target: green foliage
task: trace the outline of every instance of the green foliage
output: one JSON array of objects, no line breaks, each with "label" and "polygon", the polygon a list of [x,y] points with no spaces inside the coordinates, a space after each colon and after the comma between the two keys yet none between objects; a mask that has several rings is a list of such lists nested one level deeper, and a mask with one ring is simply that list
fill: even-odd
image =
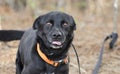
[{"label": "green foliage", "polygon": [[85,0],[83,0],[81,1],[77,3],[76,2],[76,6],[77,6],[79,10],[85,10],[87,7],[87,1]]},{"label": "green foliage", "polygon": [[33,0],[28,0],[28,3],[31,8],[34,9],[36,8],[36,2]]}]

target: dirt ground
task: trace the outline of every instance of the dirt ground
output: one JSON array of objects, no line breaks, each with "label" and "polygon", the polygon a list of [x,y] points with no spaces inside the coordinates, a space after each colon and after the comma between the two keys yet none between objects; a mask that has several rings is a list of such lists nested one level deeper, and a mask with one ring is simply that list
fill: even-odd
[{"label": "dirt ground", "polygon": [[[110,24],[107,24],[107,25],[102,22],[101,18],[97,18],[97,19],[95,17],[91,18],[92,17],[88,18],[88,21],[82,20],[79,21],[77,18],[77,29],[75,32],[75,37],[73,43],[74,44],[79,56],[81,68],[81,73],[84,74],[92,74],[92,70],[93,70],[95,65],[98,58],[99,53],[101,45],[101,44],[103,40],[106,35],[111,33],[112,31],[113,24],[112,21],[108,22]],[[13,29],[21,30],[25,30],[32,26],[32,24],[34,20],[29,13],[29,11],[27,11],[16,13],[12,10],[10,10],[6,8],[1,8],[0,6],[0,16],[2,17],[1,21],[2,29],[10,29],[15,30]],[[9,42],[0,42],[1,43],[0,48],[0,74],[15,74],[15,64],[16,52],[18,48],[19,41],[13,41]],[[105,50],[104,52],[102,64],[100,69],[99,74],[120,74],[120,38],[118,38],[118,40],[114,49],[110,50],[108,45],[110,41],[107,41],[105,46]],[[70,56],[70,74],[78,74],[78,68],[75,54],[72,47],[69,52]],[[118,25],[118,33],[120,36],[120,25]],[[95,21],[97,20],[97,22]]]}]

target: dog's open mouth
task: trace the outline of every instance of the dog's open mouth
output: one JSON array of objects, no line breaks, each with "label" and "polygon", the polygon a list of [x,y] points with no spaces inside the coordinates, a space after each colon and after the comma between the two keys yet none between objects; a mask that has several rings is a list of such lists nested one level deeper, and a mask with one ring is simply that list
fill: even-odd
[{"label": "dog's open mouth", "polygon": [[63,44],[59,41],[53,41],[52,44],[55,45],[61,46]]},{"label": "dog's open mouth", "polygon": [[61,48],[62,46],[62,42],[58,41],[52,41],[51,46],[52,48],[57,49]]}]

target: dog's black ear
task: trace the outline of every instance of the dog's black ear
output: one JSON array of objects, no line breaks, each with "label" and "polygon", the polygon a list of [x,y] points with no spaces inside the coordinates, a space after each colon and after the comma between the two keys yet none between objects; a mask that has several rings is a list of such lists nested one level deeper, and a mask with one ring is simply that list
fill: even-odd
[{"label": "dog's black ear", "polygon": [[74,20],[73,19],[74,28],[72,29],[76,30],[76,24]]},{"label": "dog's black ear", "polygon": [[43,16],[39,16],[34,22],[33,25],[33,29],[37,29],[41,27],[42,23],[41,25],[41,22],[43,18]]},{"label": "dog's black ear", "polygon": [[71,15],[71,20],[73,27],[74,30],[76,30],[76,25],[75,21]]}]

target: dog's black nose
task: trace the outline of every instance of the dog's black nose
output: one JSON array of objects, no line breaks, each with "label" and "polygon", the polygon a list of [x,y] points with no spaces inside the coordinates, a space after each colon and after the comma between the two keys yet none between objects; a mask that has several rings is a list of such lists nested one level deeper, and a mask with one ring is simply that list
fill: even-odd
[{"label": "dog's black nose", "polygon": [[58,31],[59,32],[54,32],[52,35],[52,37],[56,39],[57,38],[61,38],[62,34],[62,33]]}]

